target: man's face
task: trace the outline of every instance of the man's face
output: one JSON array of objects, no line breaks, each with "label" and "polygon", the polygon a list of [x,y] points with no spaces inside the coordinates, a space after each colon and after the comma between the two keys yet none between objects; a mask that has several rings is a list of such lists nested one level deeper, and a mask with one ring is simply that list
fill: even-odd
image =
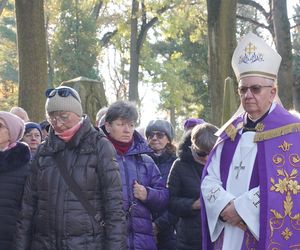
[{"label": "man's face", "polygon": [[105,123],[105,128],[106,130],[113,139],[117,141],[126,143],[130,142],[133,136],[135,125],[133,121],[129,121],[122,119],[119,118],[110,123],[106,122]]},{"label": "man's face", "polygon": [[276,94],[276,89],[274,85],[273,80],[262,77],[254,76],[249,76],[241,79],[239,83],[239,93],[242,105],[246,112],[249,114],[250,118],[255,120],[261,117],[267,112],[271,105],[273,101]]}]

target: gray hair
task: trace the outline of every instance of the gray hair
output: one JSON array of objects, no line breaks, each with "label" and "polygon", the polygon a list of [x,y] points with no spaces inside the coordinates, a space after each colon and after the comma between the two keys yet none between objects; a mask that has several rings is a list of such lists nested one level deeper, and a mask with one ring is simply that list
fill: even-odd
[{"label": "gray hair", "polygon": [[111,124],[114,120],[121,119],[127,120],[128,121],[132,121],[135,123],[137,122],[138,116],[137,108],[133,102],[126,101],[120,100],[122,101],[117,101],[109,106],[109,107],[105,116],[105,122],[107,122]]},{"label": "gray hair", "polygon": [[199,124],[195,126],[192,130],[191,135],[191,140],[193,145],[198,149],[206,152],[210,152],[214,145],[218,137],[214,134],[217,132],[218,128],[215,126],[209,123],[202,123],[204,124]]}]

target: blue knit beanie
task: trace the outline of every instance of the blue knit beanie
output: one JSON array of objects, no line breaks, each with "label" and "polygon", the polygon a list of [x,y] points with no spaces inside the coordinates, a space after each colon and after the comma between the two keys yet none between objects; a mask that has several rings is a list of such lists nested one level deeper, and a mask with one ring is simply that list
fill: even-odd
[{"label": "blue knit beanie", "polygon": [[30,129],[31,130],[34,129],[34,128],[38,130],[40,132],[41,138],[42,136],[42,131],[41,127],[38,123],[32,122],[28,122],[26,123],[25,124],[25,130],[24,134],[28,133]]}]

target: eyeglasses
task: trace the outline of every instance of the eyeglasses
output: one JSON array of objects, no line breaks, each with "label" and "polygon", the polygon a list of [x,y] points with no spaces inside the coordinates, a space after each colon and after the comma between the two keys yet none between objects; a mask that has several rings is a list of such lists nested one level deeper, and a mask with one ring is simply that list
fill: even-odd
[{"label": "eyeglasses", "polygon": [[0,124],[0,129],[7,128],[7,126],[1,123]]},{"label": "eyeglasses", "polygon": [[52,123],[57,123],[58,121],[63,124],[65,124],[69,119],[69,114],[65,114],[53,115],[49,114],[48,119],[50,122],[50,123],[54,124]]},{"label": "eyeglasses", "polygon": [[54,97],[57,93],[60,97],[69,97],[67,96],[72,95],[79,103],[80,101],[73,91],[71,89],[67,88],[61,88],[57,89],[49,88],[51,89],[47,89],[45,93],[46,97],[50,98]]},{"label": "eyeglasses", "polygon": [[270,85],[265,86],[261,85],[253,85],[249,87],[243,86],[238,87],[238,91],[240,95],[245,95],[247,92],[249,88],[252,94],[256,95],[261,93],[262,88],[271,88],[274,86],[268,86]]},{"label": "eyeglasses", "polygon": [[198,157],[205,157],[209,154],[207,152],[203,151],[195,151],[195,153],[196,153]]},{"label": "eyeglasses", "polygon": [[158,131],[156,132],[150,132],[148,136],[149,139],[155,138],[153,137],[156,136],[156,138],[161,139],[165,136],[166,136],[166,133]]}]

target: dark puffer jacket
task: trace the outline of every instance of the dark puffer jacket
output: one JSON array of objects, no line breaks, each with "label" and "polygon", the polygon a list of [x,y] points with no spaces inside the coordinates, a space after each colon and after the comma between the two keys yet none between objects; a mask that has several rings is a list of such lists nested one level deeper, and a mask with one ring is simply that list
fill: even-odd
[{"label": "dark puffer jacket", "polygon": [[[45,142],[41,144],[32,162],[32,173],[26,181],[20,219],[17,225],[16,249],[45,250],[81,250],[85,249],[92,250],[106,249],[117,250],[126,248],[125,216],[122,207],[121,179],[118,166],[115,157],[115,151],[112,145],[103,134],[92,127],[89,119],[85,118],[82,125],[71,140],[67,143],[58,138],[51,129],[50,133]],[[105,222],[105,227],[101,226],[90,216],[64,182],[55,160],[57,154],[63,154],[64,164],[69,170],[84,194]]]},{"label": "dark puffer jacket", "polygon": [[[173,250],[177,248],[176,245],[175,227],[177,222],[177,217],[171,213],[166,209],[160,212],[153,213],[154,222],[158,228],[157,244],[157,248],[163,250]],[[166,186],[168,176],[173,163],[177,159],[176,154],[166,151],[160,155],[157,155],[153,153],[149,154],[156,164],[161,172],[164,183]]]},{"label": "dark puffer jacket", "polygon": [[21,200],[26,177],[29,173],[28,163],[30,159],[30,151],[27,145],[18,142],[16,146],[6,151],[0,153],[0,250],[9,250],[11,249],[15,231],[16,223],[16,219],[20,209],[21,205]]},{"label": "dark puffer jacket", "polygon": [[178,147],[178,158],[174,163],[171,170],[168,181],[168,186],[170,194],[169,208],[171,212],[178,216],[179,220],[177,226],[177,249],[182,250],[201,250],[201,215],[200,210],[193,210],[192,205],[200,196],[200,183],[202,171],[204,166],[194,160],[190,149],[191,141],[190,130],[184,138],[182,143]]},{"label": "dark puffer jacket", "polygon": [[[128,249],[133,250],[155,250],[156,246],[153,233],[152,224],[152,217],[151,212],[160,211],[164,209],[168,202],[168,191],[161,176],[161,174],[158,168],[150,157],[145,154],[152,151],[148,146],[146,142],[136,130],[133,135],[133,144],[126,154],[117,156],[123,183],[123,195],[124,209],[127,214]],[[140,185],[146,186],[147,192],[147,199],[143,202],[136,199],[133,195],[133,185],[136,179]]]}]

